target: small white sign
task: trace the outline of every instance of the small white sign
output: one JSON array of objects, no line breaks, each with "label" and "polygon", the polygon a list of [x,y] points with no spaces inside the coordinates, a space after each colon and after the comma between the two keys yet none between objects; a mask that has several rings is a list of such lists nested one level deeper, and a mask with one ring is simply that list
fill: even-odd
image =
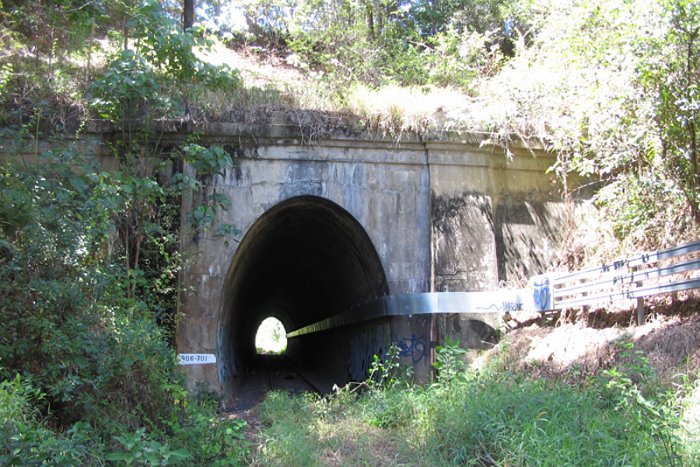
[{"label": "small white sign", "polygon": [[209,364],[216,363],[216,356],[213,354],[186,354],[177,354],[179,365],[186,365]]}]

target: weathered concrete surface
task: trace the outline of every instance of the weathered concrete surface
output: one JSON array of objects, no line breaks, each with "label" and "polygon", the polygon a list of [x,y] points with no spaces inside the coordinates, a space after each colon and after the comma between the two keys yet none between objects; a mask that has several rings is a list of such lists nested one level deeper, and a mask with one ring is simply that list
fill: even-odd
[{"label": "weathered concrete surface", "polygon": [[[514,148],[510,158],[501,147],[481,144],[487,136],[472,135],[435,138],[425,143],[416,139],[402,142],[336,133],[311,142],[278,116],[276,122],[254,138],[236,125],[208,127],[206,140],[229,146],[235,167],[207,182],[204,197],[216,192],[229,196],[233,207],[220,215],[219,222],[235,224],[242,232],[239,241],[251,232],[260,218],[275,206],[302,195],[330,201],[349,214],[365,230],[384,270],[388,294],[440,291],[474,291],[492,289],[504,281],[517,282],[546,268],[550,263],[559,232],[558,225],[565,209],[554,177],[545,173],[554,160],[551,155]],[[446,335],[474,343],[490,339],[488,329],[450,318],[434,319],[413,316],[355,328],[343,328],[290,342],[291,354],[296,346],[309,348],[314,360],[333,361],[328,379],[340,384],[365,374],[373,354],[381,354],[393,341],[401,345],[403,362],[415,365],[420,380],[430,376],[434,348]],[[221,360],[218,366],[187,367],[189,381],[204,380],[217,390],[226,390],[226,374],[245,374],[245,368],[230,368],[244,364],[221,347],[231,330],[220,325],[231,312],[223,297],[231,283],[230,270],[234,256],[242,254],[236,242],[192,237],[183,239],[186,247],[193,252],[194,263],[181,276],[188,293],[182,296],[184,319],[177,333],[178,352],[216,353]],[[205,199],[190,199],[184,204],[184,216]],[[326,310],[327,317],[345,310]],[[299,317],[296,325],[311,324]]]},{"label": "weathered concrete surface", "polygon": [[551,262],[555,249],[551,246],[558,241],[565,209],[558,184],[553,176],[545,172],[554,161],[552,156],[538,151],[515,150],[511,159],[501,149],[446,143],[427,144],[430,156],[431,181],[435,283],[436,290],[476,291],[497,288],[501,282],[523,283],[529,276],[545,269]]},{"label": "weathered concrete surface", "polygon": [[[329,200],[346,210],[365,229],[383,265],[389,293],[418,292],[430,290],[430,197],[428,168],[422,162],[422,152],[407,153],[388,144],[379,145],[371,152],[361,147],[353,151],[349,140],[345,145],[309,146],[274,146],[257,148],[252,157],[236,157],[236,168],[222,177],[216,177],[206,186],[207,193],[224,193],[234,202],[232,207],[218,221],[235,224],[246,234],[263,213],[282,202],[300,196],[309,195]],[[236,249],[235,242],[227,246],[220,240],[202,238],[189,244],[197,251],[197,261],[183,276],[184,284],[195,286],[194,294],[183,296],[183,309],[187,318],[178,335],[178,348],[189,348],[193,352],[217,353],[217,319],[212,319],[213,314],[230,312],[221,309],[224,280]],[[192,376],[211,381],[211,374],[200,373]],[[189,210],[203,201],[195,199]],[[203,368],[192,368],[194,372],[212,370]],[[356,343],[348,342],[345,347],[358,347]],[[331,315],[341,310],[327,310]],[[190,336],[190,323],[195,324]]]},{"label": "weathered concrete surface", "polygon": [[[446,134],[408,137],[399,142],[363,132],[349,120],[306,113],[274,112],[262,115],[236,114],[236,122],[217,122],[198,127],[190,122],[151,122],[161,145],[177,146],[195,132],[203,144],[222,144],[231,156],[233,166],[222,175],[200,180],[205,188],[195,196],[183,195],[183,227],[189,214],[215,193],[225,195],[233,202],[229,211],[221,212],[216,222],[235,224],[242,232],[237,238],[215,239],[210,235],[183,231],[182,243],[189,265],[180,277],[182,319],[175,336],[178,353],[216,353],[218,364],[185,367],[190,384],[203,380],[214,390],[231,392],[248,373],[255,325],[271,314],[280,318],[289,331],[341,312],[347,312],[378,295],[440,291],[477,291],[494,289],[505,283],[521,285],[528,277],[546,270],[554,257],[566,211],[554,176],[545,172],[554,161],[553,155],[512,145],[510,156],[486,134]],[[419,381],[430,378],[435,346],[450,336],[474,348],[488,346],[499,323],[456,315],[394,317],[290,340],[290,356],[317,368],[321,386],[364,378],[374,353],[380,355],[393,343],[400,345],[402,362],[413,365]],[[91,122],[87,129],[98,137],[87,144],[78,140],[77,147],[99,154],[105,167],[115,163],[102,143],[114,129],[103,122]],[[45,148],[45,142],[11,150],[0,145],[0,153],[18,153],[29,160]]]}]

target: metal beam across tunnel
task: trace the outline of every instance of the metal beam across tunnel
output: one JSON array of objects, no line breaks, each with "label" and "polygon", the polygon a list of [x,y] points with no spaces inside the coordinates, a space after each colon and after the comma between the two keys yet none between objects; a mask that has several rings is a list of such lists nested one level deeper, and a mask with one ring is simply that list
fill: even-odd
[{"label": "metal beam across tunnel", "polygon": [[[271,208],[258,219],[245,235],[233,259],[225,281],[218,331],[219,376],[226,393],[234,393],[245,381],[255,360],[255,333],[264,318],[273,317],[279,319],[288,331],[299,329],[385,295],[388,291],[386,277],[379,257],[366,231],[345,209],[326,199],[314,196],[302,196],[289,199]],[[349,337],[332,332],[301,337],[289,342],[287,354],[301,367],[322,375],[332,384],[347,382],[346,362],[351,351]]]}]

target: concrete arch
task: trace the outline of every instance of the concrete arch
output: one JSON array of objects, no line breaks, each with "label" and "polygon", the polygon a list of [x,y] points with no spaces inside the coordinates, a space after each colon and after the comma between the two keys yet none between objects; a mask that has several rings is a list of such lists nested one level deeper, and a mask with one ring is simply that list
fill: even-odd
[{"label": "concrete arch", "polygon": [[[244,381],[255,352],[255,333],[261,321],[269,315],[279,319],[289,332],[340,313],[380,296],[388,294],[387,280],[380,258],[365,229],[350,213],[336,203],[320,197],[305,195],[288,199],[274,206],[258,218],[245,235],[234,256],[223,284],[222,304],[218,320],[217,345],[219,378],[225,393],[232,395]],[[350,340],[341,329],[289,339],[287,354],[300,366],[311,368],[331,384],[348,381],[347,366],[352,352]]]}]

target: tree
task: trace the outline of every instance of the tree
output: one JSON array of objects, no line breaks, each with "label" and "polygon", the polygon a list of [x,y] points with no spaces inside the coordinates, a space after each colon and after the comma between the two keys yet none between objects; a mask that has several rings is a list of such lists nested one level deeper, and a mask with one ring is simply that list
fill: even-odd
[{"label": "tree", "polygon": [[196,0],[183,0],[184,3],[183,8],[183,28],[186,30],[192,28],[194,24],[194,17],[195,9],[196,5],[195,4]]},{"label": "tree", "polygon": [[677,185],[685,200],[695,222],[696,228],[700,228],[700,175],[698,142],[700,134],[700,5],[696,2],[683,0],[674,0],[667,9],[670,27],[662,42],[654,48],[659,51],[660,60],[650,63],[642,74],[642,82],[648,90],[656,95],[654,100],[656,111],[654,116],[660,141],[659,164],[665,175]]}]

